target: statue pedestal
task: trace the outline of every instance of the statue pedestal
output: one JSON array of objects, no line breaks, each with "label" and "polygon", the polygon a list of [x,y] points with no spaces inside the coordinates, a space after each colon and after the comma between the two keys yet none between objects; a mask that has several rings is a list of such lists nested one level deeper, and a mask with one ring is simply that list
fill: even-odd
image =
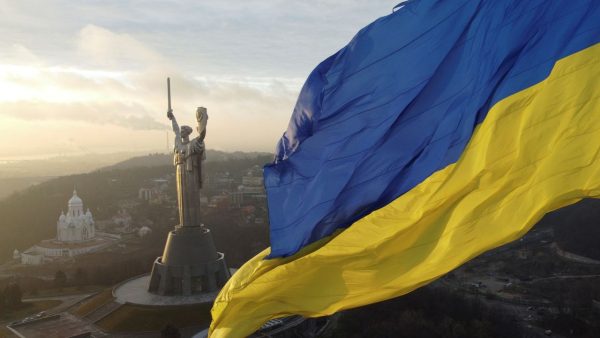
[{"label": "statue pedestal", "polygon": [[209,229],[202,226],[189,227],[178,227],[169,233],[162,257],[158,257],[154,263],[148,288],[149,292],[161,295],[180,295],[187,296],[195,294],[215,291],[221,288],[231,276],[225,262],[223,253],[217,252]]}]

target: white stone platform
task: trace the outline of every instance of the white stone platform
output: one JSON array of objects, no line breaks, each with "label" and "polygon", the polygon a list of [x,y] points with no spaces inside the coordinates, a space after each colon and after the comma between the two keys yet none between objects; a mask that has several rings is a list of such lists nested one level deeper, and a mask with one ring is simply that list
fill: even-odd
[{"label": "white stone platform", "polygon": [[219,291],[196,294],[189,296],[163,296],[150,293],[147,290],[150,278],[150,275],[144,275],[124,282],[113,289],[113,294],[116,298],[116,302],[123,304],[128,303],[144,305],[165,306],[169,306],[186,305],[206,303],[214,301]]}]

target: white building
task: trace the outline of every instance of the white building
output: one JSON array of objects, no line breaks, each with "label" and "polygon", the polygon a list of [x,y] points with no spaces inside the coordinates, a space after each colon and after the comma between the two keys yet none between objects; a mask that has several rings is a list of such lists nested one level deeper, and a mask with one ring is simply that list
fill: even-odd
[{"label": "white building", "polygon": [[68,202],[68,209],[67,213],[61,212],[57,224],[57,238],[44,240],[21,253],[21,264],[36,265],[41,264],[46,260],[52,259],[58,257],[70,257],[99,250],[111,245],[117,241],[116,239],[104,234],[96,233],[95,224],[92,214],[89,209],[84,213],[83,202],[75,190],[72,197]]},{"label": "white building", "polygon": [[138,198],[142,200],[149,201],[153,199],[155,194],[155,193],[154,189],[150,188],[145,188],[143,187],[139,189],[138,194]]},{"label": "white building", "polygon": [[138,231],[138,236],[140,237],[144,237],[152,233],[152,229],[146,226],[142,226]]},{"label": "white building", "polygon": [[83,207],[83,201],[77,195],[77,193],[74,189],[72,198],[68,202],[68,211],[66,215],[62,212],[57,223],[57,240],[63,242],[77,242],[86,241],[95,237],[95,226],[92,214],[88,208],[84,214]]},{"label": "white building", "polygon": [[129,231],[131,228],[132,217],[131,216],[128,212],[123,209],[119,210],[117,214],[112,217],[112,221],[116,226],[120,227],[122,231]]},{"label": "white building", "polygon": [[39,265],[43,263],[43,258],[45,257],[41,254],[37,253],[33,247],[27,250],[21,254],[21,262],[22,264],[31,265]]}]

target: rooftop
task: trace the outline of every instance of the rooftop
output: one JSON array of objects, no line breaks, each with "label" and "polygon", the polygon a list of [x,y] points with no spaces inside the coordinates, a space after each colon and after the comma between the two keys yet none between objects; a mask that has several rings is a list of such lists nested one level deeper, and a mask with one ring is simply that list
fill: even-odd
[{"label": "rooftop", "polygon": [[64,242],[53,239],[42,240],[40,243],[36,244],[37,247],[51,249],[72,249],[85,248],[89,247],[103,245],[109,243],[115,240],[105,237],[97,236],[92,239],[86,241],[80,242]]}]

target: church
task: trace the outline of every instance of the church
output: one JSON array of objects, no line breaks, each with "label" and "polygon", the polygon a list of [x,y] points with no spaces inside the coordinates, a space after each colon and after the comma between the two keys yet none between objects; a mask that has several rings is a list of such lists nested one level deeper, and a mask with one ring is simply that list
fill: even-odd
[{"label": "church", "polygon": [[84,213],[84,206],[83,201],[78,195],[75,189],[73,195],[68,201],[66,214],[62,211],[57,222],[57,238],[44,240],[20,254],[21,264],[36,265],[41,264],[46,261],[61,257],[70,257],[99,250],[108,247],[116,242],[115,238],[96,233],[95,224],[92,214],[88,208]]},{"label": "church", "polygon": [[89,209],[89,207],[85,213],[83,211],[83,202],[77,194],[76,190],[74,190],[72,198],[68,202],[68,210],[66,215],[62,211],[57,224],[57,240],[64,243],[86,241],[89,239],[93,239],[95,235],[95,229],[93,217]]}]

